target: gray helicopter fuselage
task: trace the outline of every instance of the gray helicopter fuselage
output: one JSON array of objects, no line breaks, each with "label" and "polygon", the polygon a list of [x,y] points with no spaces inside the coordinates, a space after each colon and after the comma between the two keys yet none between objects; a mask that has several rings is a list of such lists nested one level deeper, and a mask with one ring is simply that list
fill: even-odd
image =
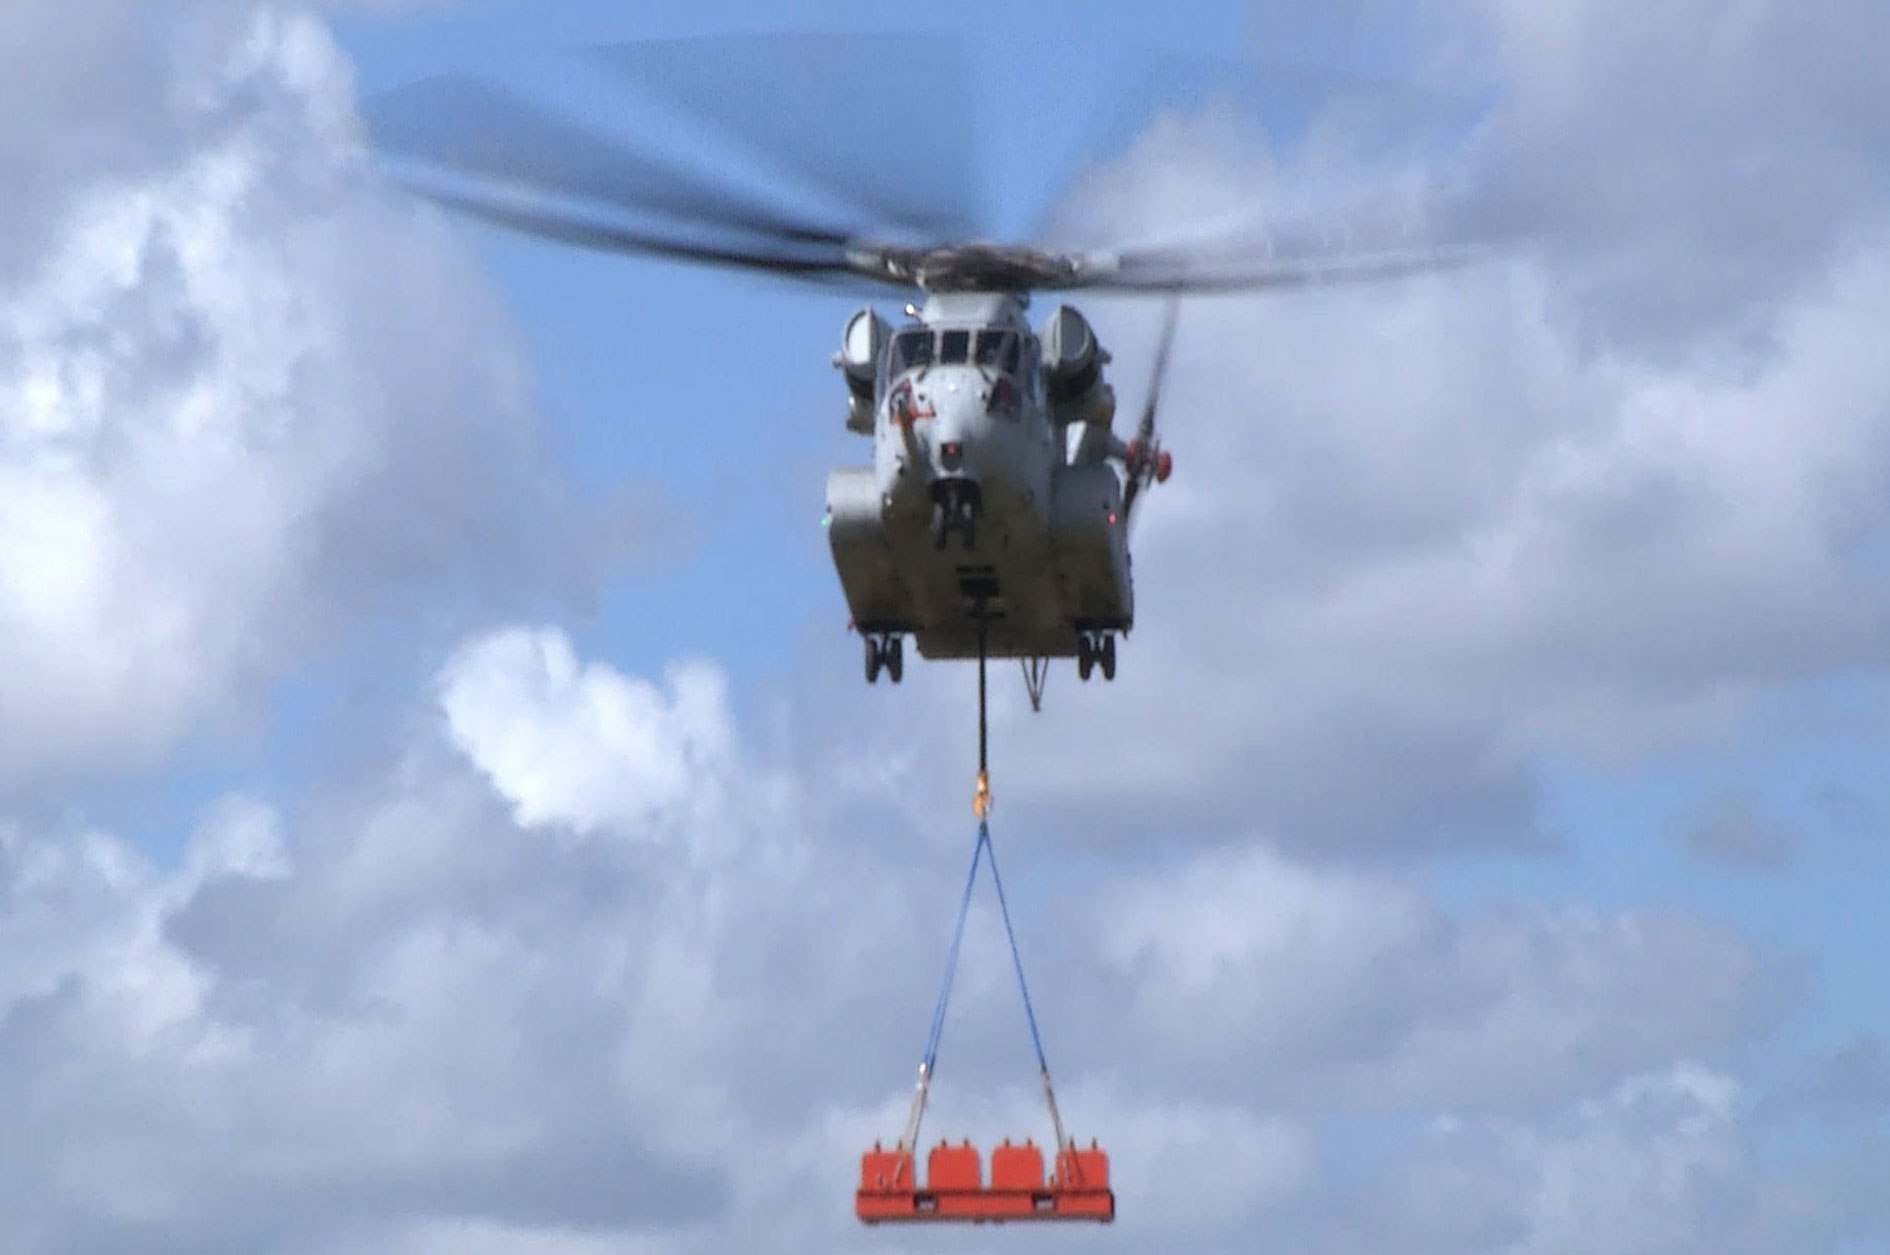
[{"label": "gray helicopter fuselage", "polygon": [[1133,621],[1133,600],[1118,475],[1108,463],[1114,400],[1100,380],[1101,353],[1078,314],[1059,308],[1051,325],[1080,324],[1087,355],[1081,361],[1045,360],[1045,343],[1025,321],[1023,300],[1007,293],[934,293],[909,324],[893,330],[866,310],[854,316],[838,364],[847,367],[856,405],[848,426],[874,440],[872,466],[837,469],[829,476],[827,524],[836,567],[857,631],[890,639],[910,634],[926,658],[972,658],[978,655],[981,615],[990,657],[1060,658],[1078,655],[1080,640],[1128,631]]}]

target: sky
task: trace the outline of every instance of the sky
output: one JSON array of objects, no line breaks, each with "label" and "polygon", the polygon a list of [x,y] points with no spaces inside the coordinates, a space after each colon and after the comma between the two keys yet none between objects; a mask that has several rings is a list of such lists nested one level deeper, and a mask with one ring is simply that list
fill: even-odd
[{"label": "sky", "polygon": [[[1881,995],[1889,756],[1890,328],[1890,16],[1875,4],[1524,2],[953,6],[902,32],[882,6],[706,0],[660,17],[600,3],[13,0],[0,33],[0,761],[0,1247],[17,1252],[641,1252],[989,1249],[990,1233],[862,1231],[850,1211],[860,1149],[899,1133],[972,837],[973,675],[915,661],[902,685],[866,687],[820,524],[826,470],[867,459],[829,360],[854,299],[720,272],[579,253],[455,220],[397,190],[363,144],[372,96],[437,72],[473,73],[601,112],[569,66],[587,43],[768,28],[888,32],[876,110],[934,108],[928,37],[971,41],[990,230],[1139,238],[1236,212],[1273,220],[1381,203],[1504,245],[1480,266],[1393,284],[1187,301],[1163,407],[1177,469],[1137,520],[1138,621],[1112,685],[1057,671],[1037,715],[1008,667],[994,672],[994,828],[1066,1124],[1112,1150],[1120,1219],[1110,1230],[994,1235],[1055,1248],[1462,1252],[1865,1252],[1890,1250],[1890,1024]],[[974,906],[927,1136],[1047,1135],[998,920]],[[1086,299],[1125,402],[1145,388],[1158,311],[1128,299]],[[1216,97],[1191,65],[1245,57],[1259,88]],[[923,158],[887,126],[888,177]],[[609,121],[642,140],[668,135],[629,111]]]}]

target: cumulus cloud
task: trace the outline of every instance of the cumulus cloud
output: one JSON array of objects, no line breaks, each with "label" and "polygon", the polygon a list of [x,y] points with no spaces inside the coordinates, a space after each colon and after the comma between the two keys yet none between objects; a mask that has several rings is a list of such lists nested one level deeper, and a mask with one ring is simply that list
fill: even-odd
[{"label": "cumulus cloud", "polygon": [[1739,1085],[1728,1076],[1690,1064],[1630,1077],[1546,1124],[1444,1119],[1424,1131],[1407,1149],[1348,1233],[1313,1244],[1314,1250],[1365,1251],[1391,1244],[1413,1252],[1484,1250],[1527,1252],[1770,1252],[1829,1249],[1843,1227],[1842,1216],[1811,1182],[1759,1171],[1740,1117]]},{"label": "cumulus cloud", "polygon": [[[1138,622],[1116,683],[1100,693],[1063,687],[1023,750],[1044,768],[1012,788],[1035,824],[1126,846],[1152,832],[1239,833],[1256,815],[1276,841],[1344,856],[1549,843],[1535,817],[1537,765],[1561,757],[1610,767],[1725,739],[1763,699],[1815,678],[1881,665],[1890,616],[1878,574],[1889,520],[1890,379],[1877,346],[1890,326],[1890,198],[1884,197],[1878,108],[1836,108],[1881,97],[1880,14],[1807,25],[1785,4],[1667,13],[1599,2],[1548,11],[1496,4],[1456,11],[1447,29],[1474,34],[1495,102],[1448,165],[1473,176],[1445,208],[1532,241],[1481,267],[1393,285],[1185,303],[1163,413],[1177,476],[1152,493],[1137,527]],[[1080,188],[1077,209],[1130,235],[1238,209],[1288,207],[1330,173],[1321,153],[1239,130],[1212,113],[1169,116]],[[1157,315],[1145,305],[1083,301],[1118,360],[1119,395],[1140,397]],[[1427,157],[1407,153],[1344,168],[1340,191],[1388,179],[1422,199]],[[1118,785],[1104,796],[1092,787],[1100,763]],[[1807,70],[1829,52],[1831,75]]]},{"label": "cumulus cloud", "polygon": [[1884,212],[1885,84],[1879,68],[1890,51],[1890,18],[1867,1],[1829,7],[1812,23],[1788,3],[1758,3],[1736,10],[1693,1],[1654,8],[1610,0],[1554,7],[1492,2],[1471,4],[1471,30],[1505,96],[1485,135],[1493,182],[1490,215],[1528,220],[1555,239],[1547,255],[1555,283],[1547,305],[1583,342],[1631,358],[1712,364],[1729,338],[1762,350],[1783,313],[1841,278],[1859,241],[1881,233]]},{"label": "cumulus cloud", "polygon": [[[354,133],[349,72],[314,19],[269,9],[197,5],[150,29],[125,12],[70,21],[66,7],[8,7],[10,58],[38,48],[41,34],[81,45],[36,73],[73,77],[32,108],[77,113],[5,123],[14,147],[64,143],[57,156],[0,150],[23,173],[17,220],[33,241],[0,283],[0,654],[0,788],[152,762],[193,732],[245,712],[263,686],[374,612],[457,597],[514,597],[534,582],[523,557],[556,517],[555,497],[531,447],[524,372],[485,286],[420,215],[374,188]],[[107,135],[87,140],[88,108]]]},{"label": "cumulus cloud", "polygon": [[[1455,1110],[1521,1111],[1568,1099],[1612,1078],[1678,1058],[1723,1056],[1777,1019],[1792,979],[1727,928],[1673,914],[1515,908],[1453,921],[1408,884],[1334,871],[1311,872],[1270,854],[1201,857],[1166,874],[1106,890],[1084,906],[1101,971],[1093,977],[1097,992],[1112,985],[1125,991],[1114,1013],[1125,1020],[1111,1046],[1128,1060],[1157,1062],[1192,1085],[1210,1077],[1230,1096],[1305,1113],[1408,1110],[1443,1103]],[[1068,1015],[1085,1020],[1103,1012],[1100,998]]]},{"label": "cumulus cloud", "polygon": [[[575,652],[557,631],[514,629],[469,641],[443,665],[435,720],[391,744],[385,766],[291,814],[240,795],[209,808],[177,866],[166,871],[109,833],[9,829],[0,866],[6,936],[0,973],[0,1089],[15,1157],[0,1234],[10,1250],[447,1248],[456,1241],[584,1251],[609,1238],[652,1250],[708,1250],[766,1237],[781,1249],[828,1249],[856,1232],[846,1210],[859,1148],[897,1132],[946,924],[956,864],[887,842],[867,820],[882,809],[869,788],[816,794],[740,733],[713,669],[701,671],[695,706]],[[1451,1161],[1525,1181],[1586,1128],[1595,1093],[1613,1113],[1632,1076],[1723,1052],[1764,1018],[1763,965],[1745,944],[1697,921],[1644,914],[1573,916],[1528,907],[1453,920],[1397,881],[1265,857],[1187,862],[1162,875],[1106,868],[1082,903],[1063,902],[1025,930],[1069,1124],[1115,1152],[1126,1236],[1186,1233],[1204,1249],[1241,1249],[1248,1225],[1304,1224],[1344,1250],[1342,1215],[1393,1216],[1325,1167],[1335,1111],[1369,1123],[1443,1112],[1479,1131],[1405,1170]],[[1043,1132],[1005,956],[987,945],[969,948],[931,1130],[940,1135]],[[598,772],[557,779],[465,732],[467,712],[501,709],[534,731],[546,756],[620,766],[614,797]],[[638,758],[681,765],[676,797],[720,792],[722,806],[679,816],[649,806]],[[1631,1187],[1586,1149],[1559,1188],[1571,1208]],[[1682,1096],[1740,1137],[1725,1080],[1683,1070]],[[1534,1218],[1553,1237],[1563,1211]],[[1713,1160],[1736,1183],[1752,1170]]]},{"label": "cumulus cloud", "polygon": [[[443,703],[457,743],[511,801],[520,824],[562,822],[586,833],[602,826],[633,830],[660,813],[685,805],[704,805],[728,769],[726,697],[720,672],[701,664],[678,667],[669,678],[674,697],[597,664],[581,669],[568,639],[558,632],[515,630],[474,642],[447,663]],[[571,757],[574,746],[593,751],[594,756]]]}]

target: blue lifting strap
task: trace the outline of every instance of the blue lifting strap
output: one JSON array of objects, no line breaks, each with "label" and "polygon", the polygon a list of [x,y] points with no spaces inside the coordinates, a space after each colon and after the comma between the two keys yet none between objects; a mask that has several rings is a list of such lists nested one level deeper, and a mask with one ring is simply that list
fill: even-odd
[{"label": "blue lifting strap", "polygon": [[970,903],[980,860],[987,854],[1031,1036],[1059,1150],[1066,1144],[1046,1059],[1005,894],[987,822],[981,821],[950,945],[946,965],[921,1066],[919,1083],[903,1144],[916,1151],[916,1140],[931,1077],[934,1073]]},{"label": "blue lifting strap", "polygon": [[928,1076],[934,1070],[948,1006],[979,863],[989,841],[985,827],[982,823],[963,891],[926,1047],[922,1058],[924,1070]]}]

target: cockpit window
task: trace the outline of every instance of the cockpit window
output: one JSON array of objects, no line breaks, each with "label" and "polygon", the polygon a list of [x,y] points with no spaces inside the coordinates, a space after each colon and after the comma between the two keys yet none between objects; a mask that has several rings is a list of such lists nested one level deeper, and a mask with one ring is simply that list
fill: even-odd
[{"label": "cockpit window", "polygon": [[975,359],[978,366],[994,369],[1004,374],[1014,374],[1017,368],[1019,353],[1016,337],[1012,333],[994,330],[986,330],[978,333]]},{"label": "cockpit window", "polygon": [[941,365],[962,364],[969,360],[971,333],[967,330],[948,330],[941,333],[939,360]]},{"label": "cockpit window", "polygon": [[888,371],[889,377],[896,376],[910,369],[932,365],[933,358],[934,338],[931,331],[915,329],[900,332],[894,338],[891,350]]}]

